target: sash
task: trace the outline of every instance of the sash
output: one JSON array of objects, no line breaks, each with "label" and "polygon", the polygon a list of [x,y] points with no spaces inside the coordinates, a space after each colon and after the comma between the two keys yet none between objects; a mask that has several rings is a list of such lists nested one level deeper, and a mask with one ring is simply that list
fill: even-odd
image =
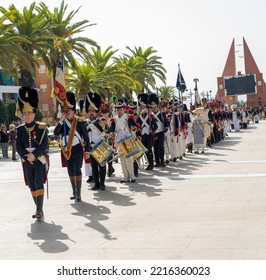
[{"label": "sash", "polygon": [[150,126],[147,121],[148,121],[148,117],[149,117],[147,113],[144,119],[142,115],[139,116],[141,121],[142,121],[141,128],[141,133],[142,135],[146,134],[149,135],[150,129],[151,131]]},{"label": "sash", "polygon": [[71,156],[71,152],[72,146],[73,141],[76,130],[77,125],[78,117],[74,116],[72,123],[66,122],[66,123],[70,128],[68,135],[68,142],[66,147],[65,148],[62,144],[61,147],[61,149],[64,156],[67,160],[69,160]]},{"label": "sash", "polygon": [[[155,116],[158,128],[156,129],[155,133],[158,133],[163,131],[163,128],[164,126],[162,122],[159,117],[159,116],[161,112],[160,111],[156,113]],[[161,117],[163,118],[162,114]]]},{"label": "sash", "polygon": [[145,117],[145,120],[142,116],[141,114],[140,117],[140,118],[142,122],[141,128],[142,126],[142,128],[145,127],[149,128],[149,124],[147,123],[148,117],[148,113]]}]

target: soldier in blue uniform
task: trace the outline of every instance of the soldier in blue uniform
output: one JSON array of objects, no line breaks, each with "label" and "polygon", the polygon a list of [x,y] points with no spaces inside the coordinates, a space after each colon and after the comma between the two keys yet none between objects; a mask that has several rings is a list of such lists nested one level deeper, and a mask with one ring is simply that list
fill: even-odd
[{"label": "soldier in blue uniform", "polygon": [[168,131],[169,125],[166,114],[161,111],[159,107],[160,104],[158,96],[155,94],[151,94],[149,97],[150,102],[150,106],[154,115],[156,124],[155,126],[154,141],[154,150],[155,160],[156,162],[155,167],[164,167],[166,166],[164,162],[164,133]]},{"label": "soldier in blue uniform", "polygon": [[138,116],[136,120],[137,125],[138,124],[141,136],[141,141],[147,150],[146,155],[148,161],[148,165],[146,169],[147,170],[151,170],[154,168],[153,155],[152,146],[153,148],[153,135],[155,130],[155,126],[156,124],[155,119],[153,113],[150,112],[149,103],[149,95],[146,93],[142,93],[138,95],[138,102],[140,109],[139,115]]},{"label": "soldier in blue uniform", "polygon": [[30,87],[22,87],[19,89],[18,104],[19,108],[23,115],[25,122],[17,128],[17,132],[16,149],[22,160],[24,176],[26,185],[28,185],[36,207],[36,212],[32,217],[42,221],[43,217],[44,182],[46,182],[49,165],[48,156],[48,134],[46,124],[35,121],[35,117],[38,107],[38,92],[34,89]]},{"label": "soldier in blue uniform", "polygon": [[63,167],[67,166],[67,169],[71,184],[73,192],[73,196],[70,197],[71,200],[75,199],[76,203],[81,201],[81,194],[82,174],[81,170],[83,161],[84,151],[85,146],[85,159],[89,158],[89,139],[88,132],[86,128],[86,124],[82,118],[75,115],[76,109],[76,105],[75,94],[69,90],[66,94],[67,95],[68,105],[67,112],[66,110],[61,116],[59,122],[55,128],[54,133],[56,136],[60,136],[61,148],[61,155],[62,163]]}]

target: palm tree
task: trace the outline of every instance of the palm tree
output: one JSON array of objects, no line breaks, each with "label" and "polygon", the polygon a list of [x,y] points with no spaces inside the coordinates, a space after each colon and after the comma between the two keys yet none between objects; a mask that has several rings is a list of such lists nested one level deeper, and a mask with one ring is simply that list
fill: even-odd
[{"label": "palm tree", "polygon": [[96,67],[104,78],[104,82],[103,86],[105,90],[105,94],[113,93],[115,95],[121,96],[134,87],[135,82],[130,72],[122,65],[116,62],[114,55],[118,50],[112,50],[111,45],[104,51],[102,51],[101,48],[92,48],[92,53],[90,57],[90,60],[95,68]]},{"label": "palm tree", "polygon": [[[165,75],[166,73],[166,69],[165,69],[160,61],[158,61],[162,58],[156,55],[154,55],[158,52],[151,47],[150,47],[145,50],[144,50],[140,47],[135,47],[135,49],[134,50],[129,47],[126,47],[136,59],[140,60],[143,65],[143,70],[147,70],[141,73],[144,74],[137,77],[138,81],[142,84],[143,89],[143,93],[145,90],[149,92],[149,86],[153,89],[155,89],[156,82],[156,78],[157,78],[164,83],[165,83],[166,79]],[[129,58],[130,56],[126,54],[124,55]]]},{"label": "palm tree", "polygon": [[26,52],[22,48],[20,44],[22,42],[26,42],[26,39],[20,36],[14,35],[8,33],[9,27],[2,23],[7,19],[4,15],[0,19],[0,69],[1,67],[6,75],[12,74],[16,80],[18,72],[17,65],[22,64],[29,69],[31,69],[31,62],[33,58]]},{"label": "palm tree", "polygon": [[31,58],[30,65],[31,67],[22,63],[19,63],[19,85],[33,85],[34,83],[33,75],[36,63],[34,56],[36,51],[39,54],[45,54],[48,46],[44,36],[45,32],[48,23],[43,20],[43,14],[41,13],[35,14],[35,2],[33,2],[29,8],[24,7],[22,14],[12,3],[9,7],[8,10],[0,6],[0,11],[3,15],[8,20],[7,29],[5,33],[8,38],[14,36],[18,37],[22,37],[26,40],[17,41],[19,48],[23,49],[22,55],[27,53],[29,58]]},{"label": "palm tree", "polygon": [[124,69],[115,63],[112,59],[117,50],[112,50],[111,46],[106,49],[107,50],[102,51],[100,47],[98,48],[93,48],[87,60],[82,64],[76,63],[77,65],[74,72],[68,75],[67,81],[69,86],[75,89],[77,95],[81,95],[87,92],[92,91],[97,92],[104,98],[109,100],[110,94],[119,95],[119,96],[123,94],[125,88],[131,87],[134,82],[130,74],[124,71]]},{"label": "palm tree", "polygon": [[[56,61],[58,54],[58,50],[62,53],[64,60],[65,66],[75,68],[76,58],[75,60],[74,54],[85,59],[89,54],[87,50],[86,44],[97,46],[96,42],[86,37],[76,36],[84,31],[88,27],[89,27],[95,24],[89,24],[89,20],[84,20],[77,22],[71,23],[74,17],[78,12],[81,7],[74,11],[72,11],[67,14],[68,5],[65,5],[64,0],[63,0],[59,8],[55,7],[53,12],[51,12],[45,3],[41,2],[36,8],[39,13],[43,14],[45,21],[49,23],[47,32],[49,37],[48,55],[43,55],[41,56],[48,69],[52,71],[54,80],[55,79],[56,69]],[[59,49],[54,44],[55,41],[59,42]]]},{"label": "palm tree", "polygon": [[145,62],[142,58],[130,56],[132,57],[129,57],[124,54],[117,57],[114,60],[116,64],[119,68],[120,69],[131,76],[132,80],[131,85],[124,87],[124,90],[122,94],[123,94],[128,98],[132,98],[132,96],[133,90],[137,94],[143,92],[143,85],[141,81],[144,79],[142,78],[148,76],[148,72],[144,67]]},{"label": "palm tree", "polygon": [[177,97],[175,95],[176,91],[176,88],[172,86],[167,86],[165,85],[160,87],[159,86],[158,90],[160,98],[164,100],[170,100]]}]

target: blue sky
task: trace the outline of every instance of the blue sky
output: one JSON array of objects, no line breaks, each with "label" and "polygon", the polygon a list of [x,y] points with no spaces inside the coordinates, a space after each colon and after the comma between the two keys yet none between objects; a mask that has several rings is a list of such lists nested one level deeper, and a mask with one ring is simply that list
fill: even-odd
[{"label": "blue sky", "polygon": [[[188,88],[194,89],[193,78],[197,77],[199,81],[198,86],[199,91],[211,91],[216,94],[217,86],[216,77],[221,76],[233,37],[237,44],[241,44],[243,35],[248,44],[260,70],[266,74],[265,40],[266,42],[265,21],[266,1],[256,0],[251,1],[235,0],[182,0],[127,0],[77,0],[73,1],[65,0],[69,7],[68,12],[82,6],[75,19],[77,21],[85,19],[97,24],[89,28],[83,35],[94,40],[104,49],[110,46],[119,50],[118,55],[127,52],[126,45],[132,48],[140,46],[144,49],[151,46],[157,51],[157,55],[162,57],[162,61],[167,71],[167,85],[175,86],[179,62]],[[21,10],[23,6],[28,6],[34,1],[8,0],[2,0],[0,5],[7,7],[12,3]],[[237,70],[244,72],[242,59],[238,57],[243,55],[242,46],[237,46]],[[46,0],[45,2],[51,9],[55,6],[60,4],[62,0]]]}]

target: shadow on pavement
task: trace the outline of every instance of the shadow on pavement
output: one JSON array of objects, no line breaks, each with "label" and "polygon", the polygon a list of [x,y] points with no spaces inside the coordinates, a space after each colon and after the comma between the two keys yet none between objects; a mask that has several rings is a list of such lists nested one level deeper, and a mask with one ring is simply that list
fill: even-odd
[{"label": "shadow on pavement", "polygon": [[89,222],[84,224],[88,227],[97,231],[101,233],[105,239],[110,240],[115,240],[116,238],[112,236],[109,230],[100,223],[100,221],[106,220],[110,218],[104,214],[109,214],[111,213],[110,209],[104,206],[97,206],[84,202],[72,204],[71,205],[77,212],[71,214],[78,216],[86,218]]},{"label": "shadow on pavement", "polygon": [[27,235],[30,239],[38,241],[34,243],[34,244],[40,248],[43,252],[48,253],[58,253],[66,251],[70,248],[60,240],[70,240],[74,242],[73,240],[69,239],[68,235],[67,234],[62,232],[63,227],[61,225],[57,225],[52,222],[53,223],[48,223],[44,221],[40,222],[39,221],[35,221],[31,226],[31,231]]}]

